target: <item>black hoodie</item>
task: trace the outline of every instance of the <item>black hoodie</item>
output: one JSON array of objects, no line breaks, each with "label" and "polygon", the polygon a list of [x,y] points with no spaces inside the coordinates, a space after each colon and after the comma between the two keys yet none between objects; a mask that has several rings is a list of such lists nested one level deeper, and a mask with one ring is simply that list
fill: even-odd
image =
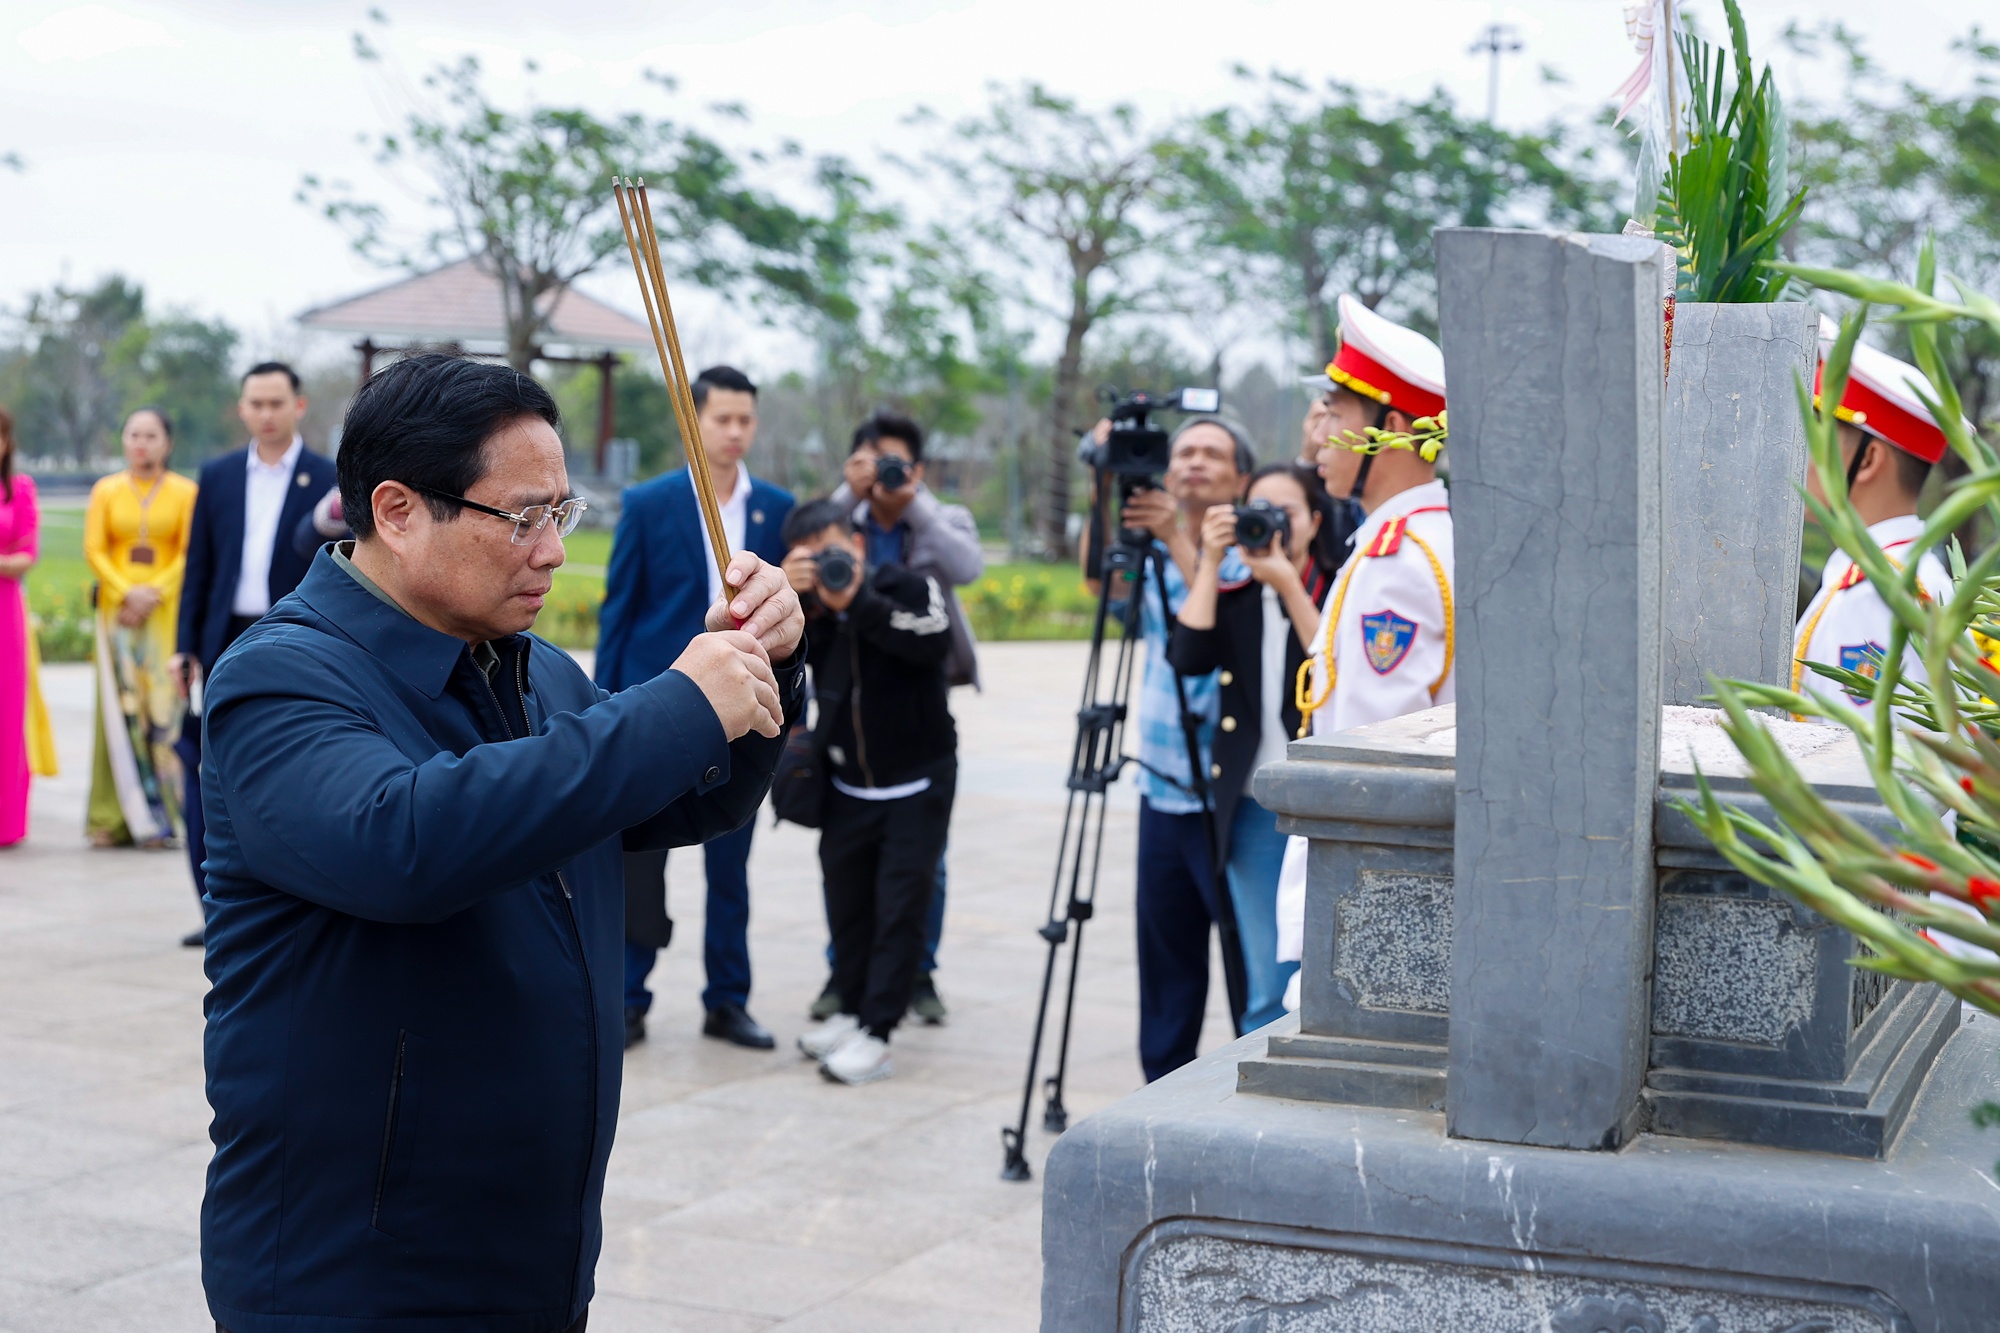
[{"label": "black hoodie", "polygon": [[869,573],[853,602],[839,615],[816,608],[807,619],[808,653],[819,710],[814,737],[835,778],[852,787],[888,787],[929,775],[936,764],[955,755],[956,728],[948,708],[945,664],[951,645],[950,623],[943,592],[934,578],[899,565],[884,565]]}]

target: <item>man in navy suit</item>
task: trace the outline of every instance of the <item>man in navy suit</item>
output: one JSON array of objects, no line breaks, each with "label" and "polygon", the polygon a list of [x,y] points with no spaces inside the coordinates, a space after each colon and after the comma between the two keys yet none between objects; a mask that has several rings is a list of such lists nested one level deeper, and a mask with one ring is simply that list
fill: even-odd
[{"label": "man in navy suit", "polygon": [[[607,574],[595,670],[598,685],[615,692],[651,679],[670,666],[704,628],[703,617],[722,589],[688,470],[683,468],[626,489]],[[749,550],[775,566],[786,554],[781,532],[795,498],[775,485],[751,477],[741,463],[756,434],[756,386],[737,368],[718,366],[703,370],[690,386],[731,552]],[[747,866],[755,822],[705,845],[706,873],[704,1035],[754,1049],[771,1049],[775,1040],[746,1010],[752,980],[747,942],[749,903]],[[653,996],[644,983],[673,931],[665,900],[666,851],[626,852],[626,1045],[642,1040]]]},{"label": "man in navy suit", "polygon": [[[242,377],[238,413],[253,438],[244,447],[213,459],[203,466],[191,526],[179,612],[175,673],[187,689],[196,678],[205,679],[229,644],[301,582],[311,562],[296,551],[290,537],[322,496],[337,486],[335,466],[330,459],[306,449],[297,427],[308,405],[295,370],[273,360],[255,365]],[[200,795],[201,730],[199,717],[189,716],[177,746],[186,779],[185,816],[188,851],[198,897],[202,893],[205,832]],[[203,943],[199,929],[182,940],[190,948]]]}]

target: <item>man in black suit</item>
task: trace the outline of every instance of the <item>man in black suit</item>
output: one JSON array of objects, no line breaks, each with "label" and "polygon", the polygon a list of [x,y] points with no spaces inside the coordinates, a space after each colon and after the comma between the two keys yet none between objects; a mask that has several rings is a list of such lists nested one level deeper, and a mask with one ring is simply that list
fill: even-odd
[{"label": "man in black suit", "polygon": [[[256,364],[243,376],[237,412],[252,436],[247,446],[212,459],[201,469],[182,587],[174,669],[187,689],[200,682],[234,639],[300,584],[311,562],[296,551],[291,537],[319,499],[338,484],[333,461],[306,449],[297,427],[308,405],[295,370],[276,361]],[[199,777],[201,750],[200,720],[191,710],[178,745],[186,781],[184,805],[188,849],[198,897],[202,891],[205,844]],[[190,948],[203,943],[199,929],[182,940]]]}]

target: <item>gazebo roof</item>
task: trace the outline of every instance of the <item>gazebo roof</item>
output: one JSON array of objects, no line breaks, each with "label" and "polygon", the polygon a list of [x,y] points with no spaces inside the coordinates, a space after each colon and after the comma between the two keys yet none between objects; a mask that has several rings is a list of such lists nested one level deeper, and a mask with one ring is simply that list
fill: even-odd
[{"label": "gazebo roof", "polygon": [[[299,322],[307,327],[383,337],[459,342],[505,342],[505,323],[499,281],[468,258],[300,314]],[[611,306],[571,287],[559,295],[544,331],[548,342],[604,348],[652,346],[649,327]]]}]

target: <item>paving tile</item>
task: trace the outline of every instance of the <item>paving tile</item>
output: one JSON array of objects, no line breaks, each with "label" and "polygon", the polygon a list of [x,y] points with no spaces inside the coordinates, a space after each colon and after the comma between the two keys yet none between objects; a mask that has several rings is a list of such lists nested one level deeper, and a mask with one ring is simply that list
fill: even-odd
[{"label": "paving tile", "polygon": [[[950,899],[939,981],[953,1014],[945,1027],[898,1030],[896,1078],[858,1090],[828,1084],[789,1049],[828,974],[814,833],[761,822],[752,849],[752,1011],[781,1038],[779,1052],[746,1052],[700,1036],[702,858],[677,852],[668,869],[677,940],[655,967],[649,1039],[625,1056],[625,1101],[605,1195],[606,1240],[592,1333],[753,1333],[765,1329],[1028,1333],[1039,1323],[1039,1183],[1000,1182],[999,1127],[1015,1118],[1046,948],[1035,934],[1046,906],[1083,645],[1001,644],[982,649],[986,693],[956,692],[963,769],[949,861]],[[29,841],[0,855],[0,1333],[209,1333],[199,1285],[197,1214],[208,1151],[201,1065],[202,959],[177,941],[198,920],[181,856],[86,848],[80,834],[87,782],[91,693],[89,669],[58,664],[44,674],[66,776],[37,784]],[[1137,806],[1125,792],[1112,805],[1099,903],[1079,981],[1067,1100],[1078,1118],[1138,1087],[1130,860]],[[1037,1173],[1054,1138],[1039,1130],[1039,1093],[1027,1147]],[[1227,1039],[1218,986],[1204,1044]]]},{"label": "paving tile", "polygon": [[881,1272],[888,1265],[851,1254],[720,1236],[689,1234],[656,1224],[607,1233],[597,1275],[598,1290],[616,1295],[674,1301],[722,1311],[778,1318],[796,1313],[839,1294]]},{"label": "paving tile", "polygon": [[592,1333],[758,1333],[776,1326],[773,1320],[762,1316],[710,1309],[668,1301],[652,1300],[607,1293],[600,1290],[589,1308],[589,1327]]}]

